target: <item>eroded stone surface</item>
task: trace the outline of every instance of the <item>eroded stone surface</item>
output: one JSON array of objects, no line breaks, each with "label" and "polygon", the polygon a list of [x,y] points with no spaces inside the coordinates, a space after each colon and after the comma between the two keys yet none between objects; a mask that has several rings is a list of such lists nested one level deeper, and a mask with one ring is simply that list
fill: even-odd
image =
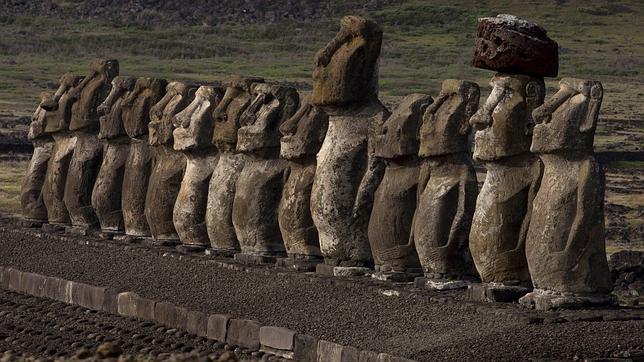
[{"label": "eroded stone surface", "polygon": [[247,156],[236,151],[238,130],[240,126],[240,118],[252,101],[251,88],[252,84],[264,82],[262,78],[234,76],[224,79],[223,84],[226,88],[225,94],[212,113],[215,122],[212,142],[220,152],[220,159],[213,172],[208,191],[208,195],[206,219],[207,229],[211,245],[213,250],[232,253],[240,249],[233,222],[233,206],[236,190],[236,184],[240,174],[247,160]]},{"label": "eroded stone surface", "polygon": [[533,112],[536,124],[532,144],[532,151],[538,154],[544,164],[543,179],[534,201],[535,205],[527,235],[526,252],[530,272],[535,288],[570,296],[595,296],[609,294],[612,288],[606,256],[604,234],[604,173],[593,154],[592,144],[603,93],[602,86],[600,82],[577,79],[565,78],[560,81],[559,91]]},{"label": "eroded stone surface", "polygon": [[547,36],[546,30],[540,26],[508,14],[502,14],[495,17],[480,18],[479,20],[472,64],[476,67],[502,72],[533,75],[539,77],[555,77],[558,72],[558,44]]},{"label": "eroded stone surface", "polygon": [[[418,204],[416,208],[413,230],[413,237],[423,270],[427,274],[441,274],[439,280],[449,276],[459,279],[470,279],[476,274],[469,248],[469,234],[476,203],[478,191],[476,174],[467,147],[467,139],[470,131],[469,120],[478,107],[480,90],[476,83],[451,79],[444,81],[440,93],[435,101],[425,112],[420,130],[420,156],[422,160],[419,177]],[[456,284],[448,283],[451,287]],[[440,281],[435,285],[442,285]]]},{"label": "eroded stone surface", "polygon": [[369,221],[368,235],[376,269],[384,272],[391,271],[401,272],[410,271],[419,272],[420,266],[413,239],[410,238],[417,196],[418,176],[417,160],[418,144],[417,133],[425,110],[432,102],[432,97],[424,94],[411,94],[402,99],[398,107],[387,120],[374,140],[375,155],[385,160],[386,165],[384,175],[375,193],[373,207]]},{"label": "eroded stone surface", "polygon": [[299,106],[299,96],[295,88],[264,83],[253,84],[254,99],[242,115],[240,120],[241,126],[238,131],[237,151],[248,154],[248,159],[236,183],[233,207],[232,220],[242,253],[258,255],[283,255],[285,250],[278,222],[278,211],[283,187],[288,177],[288,162],[279,158],[280,137],[279,127],[295,113]]},{"label": "eroded stone surface", "polygon": [[213,146],[211,142],[214,124],[212,112],[223,97],[223,89],[209,86],[200,86],[196,92],[193,101],[183,110],[175,115],[173,122],[175,127],[173,134],[174,140],[174,149],[180,151],[186,155],[187,159],[186,169],[174,207],[173,214],[174,224],[182,244],[204,249],[210,245],[206,224],[207,193],[211,177],[218,158],[217,150]]},{"label": "eroded stone surface", "polygon": [[313,104],[322,108],[329,116],[329,126],[322,146],[317,156],[317,165],[312,192],[311,205],[312,218],[319,232],[321,252],[328,263],[349,266],[373,264],[367,235],[368,221],[372,206],[374,193],[384,170],[384,164],[373,155],[373,147],[368,147],[369,137],[376,134],[390,113],[377,99],[377,65],[382,37],[382,32],[376,23],[360,17],[348,16],[342,19],[340,32],[316,56],[316,67],[314,74]]},{"label": "eroded stone surface", "polygon": [[309,258],[321,258],[318,233],[311,217],[310,200],[316,166],[315,157],[321,146],[328,127],[328,115],[320,108],[313,105],[307,99],[296,113],[279,128],[282,134],[280,156],[289,161],[289,177],[284,186],[278,212],[278,220],[281,233],[287,253],[291,256],[301,259]]},{"label": "eroded stone surface", "polygon": [[545,90],[543,79],[528,76],[497,74],[492,79],[493,90],[485,103],[469,121],[477,130],[475,136],[474,158],[484,162],[487,170],[486,178],[478,196],[470,234],[470,249],[476,267],[483,282],[495,282],[518,281],[525,286],[531,284],[525,256],[525,240],[530,221],[534,197],[539,186],[542,173],[542,165],[537,157],[529,153],[533,124],[531,112],[543,103]]}]

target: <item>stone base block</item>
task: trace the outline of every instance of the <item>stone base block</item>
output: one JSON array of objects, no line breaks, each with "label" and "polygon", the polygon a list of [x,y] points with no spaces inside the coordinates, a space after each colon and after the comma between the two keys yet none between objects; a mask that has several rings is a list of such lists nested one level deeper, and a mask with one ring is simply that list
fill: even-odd
[{"label": "stone base block", "polygon": [[176,250],[183,253],[202,253],[207,249],[209,248],[209,245],[184,244],[182,244],[176,246]]},{"label": "stone base block", "polygon": [[278,256],[273,256],[261,255],[241,253],[235,253],[234,256],[234,260],[240,263],[249,265],[270,264],[275,264]]},{"label": "stone base block", "polygon": [[259,350],[260,346],[259,334],[261,326],[258,321],[239,319],[230,319],[226,339],[227,343],[254,351]]},{"label": "stone base block", "polygon": [[363,267],[350,267],[334,266],[326,264],[316,264],[316,268],[315,272],[319,274],[332,276],[339,277],[345,277],[362,276],[370,273],[373,271],[369,268]]},{"label": "stone base block", "polygon": [[206,249],[205,254],[205,255],[209,256],[218,257],[233,258],[235,254],[239,253],[239,250],[214,249],[210,248],[211,249]]},{"label": "stone base block", "polygon": [[66,228],[69,225],[59,224],[54,224],[46,223],[41,226],[43,232],[51,233],[64,232]]},{"label": "stone base block", "polygon": [[96,231],[93,228],[85,226],[67,226],[65,229],[65,233],[67,234],[81,236],[90,236],[93,231]]},{"label": "stone base block", "polygon": [[150,238],[146,238],[130,235],[124,234],[120,234],[118,235],[114,235],[113,240],[116,241],[128,244],[136,244],[144,242],[148,239],[152,239]]},{"label": "stone base block", "polygon": [[185,330],[187,326],[187,322],[188,312],[185,308],[176,306],[170,303],[160,302],[155,304],[154,313],[154,317],[156,321],[162,324],[181,330]]},{"label": "stone base block", "polygon": [[322,263],[322,259],[296,259],[287,257],[285,258],[277,258],[276,263],[276,267],[279,267],[298,271],[303,272],[311,272],[315,271],[318,264]]},{"label": "stone base block", "polygon": [[538,289],[518,299],[520,304],[529,308],[540,310],[572,309],[576,309],[592,307],[610,307],[617,306],[617,298],[613,295],[595,295],[579,296],[570,294],[566,295],[551,291]]},{"label": "stone base block", "polygon": [[154,246],[175,247],[179,245],[181,245],[181,243],[179,239],[166,239],[156,240],[152,238],[146,238],[142,240],[144,244]]},{"label": "stone base block", "polygon": [[471,281],[465,280],[459,280],[437,279],[430,278],[424,277],[419,277],[414,280],[416,288],[421,288],[431,290],[441,291],[463,289],[467,289],[471,285]]},{"label": "stone base block", "polygon": [[232,317],[228,315],[215,314],[208,317],[207,328],[207,334],[208,338],[221,342],[225,342],[226,340],[229,323]]},{"label": "stone base block", "polygon": [[42,220],[26,219],[22,219],[18,221],[18,225],[21,227],[26,228],[40,228],[45,224],[47,223],[47,220]]},{"label": "stone base block", "polygon": [[381,271],[377,271],[370,275],[374,279],[384,281],[390,281],[396,283],[405,283],[412,282],[422,274],[422,273],[395,272],[393,271],[387,272]]},{"label": "stone base block", "polygon": [[91,236],[104,240],[112,240],[116,237],[122,234],[122,233],[117,231],[103,230],[98,230],[96,231],[91,233]]},{"label": "stone base block", "polygon": [[494,284],[490,283],[478,284],[470,284],[467,290],[466,297],[469,300],[476,301],[493,302],[510,303],[517,302],[522,297],[531,291],[533,289],[522,286],[511,286],[500,284]]}]

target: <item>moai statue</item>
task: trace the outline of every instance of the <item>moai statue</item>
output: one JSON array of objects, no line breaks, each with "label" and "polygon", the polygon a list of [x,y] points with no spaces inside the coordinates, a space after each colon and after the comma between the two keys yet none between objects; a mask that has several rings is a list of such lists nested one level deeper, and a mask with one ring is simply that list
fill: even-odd
[{"label": "moai statue", "polygon": [[285,255],[285,249],[278,223],[278,213],[282,190],[288,176],[288,162],[280,158],[280,138],[279,127],[295,113],[299,106],[299,95],[294,88],[275,84],[257,83],[252,86],[253,100],[241,116],[238,134],[237,151],[248,155],[248,159],[237,180],[233,208],[232,220],[242,252],[234,255],[236,260],[247,263],[276,262],[275,257]]},{"label": "moai statue", "polygon": [[48,223],[54,225],[67,225],[70,221],[68,212],[64,202],[64,193],[67,176],[76,141],[76,137],[68,131],[71,118],[71,108],[76,99],[70,96],[70,91],[81,82],[84,77],[66,74],[61,77],[59,87],[53,95],[41,102],[40,107],[45,110],[45,133],[51,135],[54,140],[54,147],[48,164],[42,191],[42,196],[46,207]]},{"label": "moai statue", "polygon": [[214,127],[213,123],[212,112],[223,96],[223,89],[210,86],[201,86],[196,91],[194,100],[182,111],[175,115],[173,123],[175,127],[173,134],[174,138],[174,149],[183,152],[188,160],[185,172],[173,211],[174,224],[182,245],[177,246],[180,250],[188,252],[201,252],[210,246],[206,224],[206,213],[208,188],[212,174],[218,159],[217,149],[211,143]]},{"label": "moai statue", "polygon": [[134,77],[117,76],[112,81],[112,87],[107,97],[97,110],[100,117],[100,129],[97,137],[103,142],[103,160],[92,193],[92,205],[99,221],[102,233],[107,237],[117,233],[122,233],[124,228],[121,204],[122,185],[129,151],[129,139],[126,134],[123,125],[124,111],[122,105],[124,99],[133,89],[136,81]]},{"label": "moai statue", "polygon": [[417,195],[418,177],[418,128],[425,110],[433,101],[430,96],[423,94],[411,94],[405,97],[387,120],[374,140],[375,155],[385,161],[384,175],[375,193],[373,207],[369,221],[368,236],[375,264],[374,278],[399,281],[408,280],[420,275],[420,265],[413,241],[410,237]]},{"label": "moai statue", "polygon": [[216,146],[219,151],[220,155],[209,185],[206,218],[207,231],[211,244],[211,252],[215,254],[232,257],[240,248],[232,218],[236,183],[248,157],[243,153],[237,152],[238,129],[240,128],[241,116],[252,101],[251,85],[263,82],[263,78],[232,76],[223,80],[226,91],[221,101],[213,110],[214,127],[212,143]]},{"label": "moai statue", "polygon": [[609,294],[613,288],[606,259],[603,204],[605,183],[603,171],[593,154],[593,143],[598,115],[603,95],[601,82],[569,78],[564,78],[559,82],[560,90],[532,113],[535,124],[531,151],[538,154],[544,164],[543,179],[534,201],[534,207],[527,235],[526,248],[527,260],[535,291],[522,298],[519,302],[541,309],[552,309],[610,304],[615,302]]},{"label": "moai statue", "polygon": [[126,113],[122,123],[130,141],[130,149],[123,178],[122,205],[125,233],[128,237],[141,238],[151,236],[145,213],[145,204],[149,179],[152,170],[153,156],[151,148],[148,142],[148,124],[150,120],[150,108],[163,97],[167,83],[164,79],[142,77],[137,79],[133,91],[123,100],[123,107]]},{"label": "moai statue", "polygon": [[381,104],[377,97],[378,79],[378,61],[383,33],[376,23],[358,16],[346,16],[341,21],[341,28],[334,39],[316,54],[316,68],[313,74],[313,105],[321,107],[329,116],[329,127],[322,146],[317,156],[317,165],[311,197],[311,214],[319,233],[321,251],[326,263],[317,265],[318,272],[337,275],[365,272],[374,264],[367,235],[368,223],[373,201],[373,195],[384,170],[384,163],[374,155],[373,145],[369,145],[389,114],[388,110]]},{"label": "moai statue", "polygon": [[[470,235],[470,251],[484,286],[475,286],[484,293],[482,299],[502,301],[494,296],[503,296],[503,301],[514,301],[530,290],[531,282],[525,255],[525,239],[530,222],[533,202],[542,175],[542,165],[538,158],[529,152],[531,142],[533,122],[531,112],[544,102],[545,87],[543,77],[557,75],[557,44],[548,38],[543,28],[509,15],[501,15],[495,18],[481,18],[479,24],[473,64],[479,67],[497,70],[505,73],[498,73],[491,79],[492,91],[485,103],[469,121],[476,128],[474,158],[484,163],[487,170],[485,181],[478,197]],[[543,49],[537,53],[534,49]]]},{"label": "moai statue", "polygon": [[174,127],[172,121],[173,117],[191,103],[194,98],[196,87],[188,84],[174,81],[167,84],[165,96],[150,109],[149,138],[149,143],[154,150],[155,162],[149,181],[145,204],[145,214],[154,242],[163,245],[176,245],[180,243],[173,221],[173,211],[174,207],[186,167],[186,158],[184,154],[173,149],[173,135]]},{"label": "moai statue", "polygon": [[[43,198],[43,187],[47,170],[47,166],[52,154],[54,143],[53,139],[50,135],[45,133],[46,111],[39,105],[32,116],[28,134],[28,139],[32,142],[34,149],[21,189],[21,197],[22,217],[31,225],[38,226],[47,222],[48,214]],[[42,93],[40,99],[40,104],[52,95],[46,93]]]},{"label": "moai statue", "polygon": [[283,136],[281,142],[280,157],[289,161],[289,176],[283,190],[278,212],[278,220],[283,241],[288,257],[278,260],[278,265],[305,271],[314,271],[316,264],[323,260],[319,245],[319,235],[311,217],[310,204],[311,195],[316,166],[316,156],[321,146],[328,128],[328,116],[322,109],[311,104],[310,99],[306,99],[296,114],[280,126],[280,131]]},{"label": "moai statue", "polygon": [[477,278],[469,248],[469,235],[478,192],[477,178],[468,149],[468,136],[470,132],[469,120],[478,107],[480,91],[476,83],[451,79],[443,81],[440,93],[435,101],[425,112],[420,130],[420,145],[419,154],[421,161],[419,180],[418,199],[414,219],[412,238],[417,250],[425,277],[418,280],[424,287],[441,290],[463,288],[467,287],[470,281]]},{"label": "moai statue", "polygon": [[118,61],[111,59],[96,59],[90,63],[90,72],[81,83],[70,91],[70,96],[78,100],[72,105],[71,120],[69,129],[73,132],[77,139],[69,169],[65,187],[64,200],[69,213],[74,232],[87,233],[88,229],[98,226],[98,220],[91,203],[93,187],[102,162],[102,144],[98,141],[99,119],[97,109],[107,96],[111,88],[111,83],[114,77],[118,75],[119,69]]}]

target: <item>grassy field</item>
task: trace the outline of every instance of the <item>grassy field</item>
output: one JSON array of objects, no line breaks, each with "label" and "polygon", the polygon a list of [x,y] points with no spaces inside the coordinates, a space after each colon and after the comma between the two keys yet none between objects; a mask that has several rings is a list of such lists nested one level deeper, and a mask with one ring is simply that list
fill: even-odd
[{"label": "grassy field", "polygon": [[[73,21],[40,17],[4,17],[0,16],[0,112],[27,115],[36,103],[39,92],[52,87],[63,72],[85,73],[88,60],[100,56],[115,57],[121,61],[121,74],[158,76],[173,79],[212,81],[233,73],[258,75],[271,79],[310,83],[313,54],[333,36],[338,27],[338,19],[323,19],[309,23],[285,22],[269,25],[229,25],[182,27],[119,27],[94,21]],[[407,1],[370,14],[384,29],[384,40],[381,62],[381,95],[392,103],[400,96],[413,92],[437,93],[441,81],[446,78],[473,79],[486,88],[492,72],[473,68],[469,65],[477,17],[511,13],[541,24],[560,45],[560,76],[587,77],[603,81],[606,89],[603,117],[644,119],[644,33],[640,30],[644,19],[644,6],[637,0],[604,2],[570,1],[542,1],[536,2],[512,1],[495,4],[491,1],[461,2],[438,0],[430,3],[423,1]],[[554,79],[548,82],[550,87],[557,86]]]}]

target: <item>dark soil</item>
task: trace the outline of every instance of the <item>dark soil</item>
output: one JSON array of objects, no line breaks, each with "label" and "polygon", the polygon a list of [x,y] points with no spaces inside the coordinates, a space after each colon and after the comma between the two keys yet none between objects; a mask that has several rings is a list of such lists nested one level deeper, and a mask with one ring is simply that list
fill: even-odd
[{"label": "dark soil", "polygon": [[459,302],[462,293],[445,294],[416,291],[409,286],[389,287],[400,291],[400,296],[388,296],[374,288],[375,282],[325,278],[258,267],[243,271],[224,268],[203,257],[178,257],[172,252],[105,242],[96,245],[80,245],[81,238],[62,238],[53,234],[29,235],[26,231],[6,229],[0,230],[0,265],[115,289],[135,291],[144,297],[166,301],[192,309],[212,313],[224,313],[243,318],[255,319],[266,325],[282,326],[323,339],[364,349],[404,356],[422,361],[439,359],[462,360],[508,360],[538,358],[611,357],[629,350],[644,350],[644,320],[617,321],[549,323],[558,320],[550,314],[541,314],[545,319],[534,319],[535,312],[523,311],[519,307]]}]

